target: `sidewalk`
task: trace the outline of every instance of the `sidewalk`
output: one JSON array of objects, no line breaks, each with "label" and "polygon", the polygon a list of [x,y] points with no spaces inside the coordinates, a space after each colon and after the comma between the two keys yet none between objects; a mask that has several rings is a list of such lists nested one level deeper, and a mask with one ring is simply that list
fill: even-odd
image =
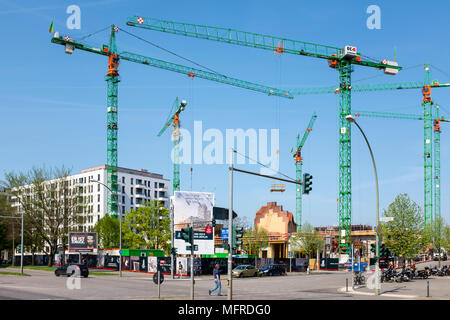
[{"label": "sidewalk", "polygon": [[[384,297],[389,297],[395,299],[439,299],[450,300],[450,277],[432,277],[426,280],[416,279],[408,282],[394,283],[396,282],[381,283],[381,288],[380,295]],[[348,292],[352,294],[375,296],[375,289],[367,287],[366,285],[362,286],[356,286],[353,290],[349,282]],[[339,289],[340,292],[346,292],[346,287],[344,287]],[[427,291],[429,295],[427,298]],[[427,284],[428,286],[428,292],[427,289]]]}]

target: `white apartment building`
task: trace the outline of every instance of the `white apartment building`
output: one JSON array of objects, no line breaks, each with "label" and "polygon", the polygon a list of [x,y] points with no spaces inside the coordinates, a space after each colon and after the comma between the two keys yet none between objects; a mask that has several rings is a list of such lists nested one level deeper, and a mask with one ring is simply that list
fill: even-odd
[{"label": "white apartment building", "polygon": [[[118,167],[118,213],[123,216],[128,212],[144,206],[144,201],[159,200],[165,208],[170,208],[170,180],[163,178],[163,175],[149,172],[144,169],[137,170]],[[107,174],[106,165],[83,169],[80,174],[71,175],[66,178],[70,189],[77,192],[77,195],[83,197],[83,212],[79,213],[84,218],[85,223],[78,225],[77,232],[87,232],[92,231],[97,221],[103,217],[107,212],[108,207],[107,202],[107,188],[103,185],[91,180],[96,180],[107,185]],[[13,201],[13,206],[18,206],[18,203]]]},{"label": "white apartment building", "polygon": [[[149,172],[144,169],[137,170],[118,167],[118,213],[123,216],[125,213],[143,206],[144,201],[158,200],[162,203],[164,207],[169,208],[170,190],[170,180],[163,178],[163,175]],[[82,214],[87,217],[86,222],[82,227],[80,231],[88,231],[92,230],[98,220],[102,218],[107,212],[107,190],[105,186],[89,180],[97,180],[107,185],[107,175],[106,164],[101,166],[93,167],[82,170],[81,174],[72,175],[68,178],[72,186],[83,187],[82,197],[87,197],[85,212]]]}]

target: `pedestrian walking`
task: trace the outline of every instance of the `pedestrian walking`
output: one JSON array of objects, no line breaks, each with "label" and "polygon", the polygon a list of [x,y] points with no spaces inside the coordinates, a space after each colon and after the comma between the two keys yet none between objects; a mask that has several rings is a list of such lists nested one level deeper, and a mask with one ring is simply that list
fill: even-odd
[{"label": "pedestrian walking", "polygon": [[178,272],[178,278],[181,278],[182,276],[183,269],[183,265],[182,265],[181,261],[179,261]]},{"label": "pedestrian walking", "polygon": [[219,264],[216,264],[215,267],[213,274],[214,277],[215,287],[211,289],[209,289],[209,295],[211,295],[211,293],[218,289],[218,293],[217,296],[221,296],[221,288],[220,273],[219,268],[220,268]]}]

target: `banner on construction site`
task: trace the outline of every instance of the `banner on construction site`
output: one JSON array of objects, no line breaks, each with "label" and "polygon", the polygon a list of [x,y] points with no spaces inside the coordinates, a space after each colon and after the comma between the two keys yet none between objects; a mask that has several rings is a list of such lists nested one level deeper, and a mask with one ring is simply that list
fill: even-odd
[{"label": "banner on construction site", "polygon": [[213,218],[213,209],[215,201],[214,193],[202,192],[176,191],[171,198],[171,202],[173,207],[174,221],[174,244],[177,249],[177,254],[191,254],[190,250],[185,249],[190,244],[181,239],[181,229],[194,225],[194,246],[199,249],[195,251],[194,254],[214,254],[214,228],[211,228],[211,222]]}]

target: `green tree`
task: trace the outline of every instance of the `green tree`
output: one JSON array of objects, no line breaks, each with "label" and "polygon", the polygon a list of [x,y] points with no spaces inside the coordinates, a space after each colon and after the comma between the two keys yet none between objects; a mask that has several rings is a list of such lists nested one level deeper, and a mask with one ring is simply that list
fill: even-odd
[{"label": "green tree", "polygon": [[163,249],[168,253],[170,246],[170,213],[167,208],[161,206],[158,201],[153,200],[149,202],[144,202],[144,207],[138,207],[137,209],[127,213],[123,221],[123,225],[124,239],[131,249]]},{"label": "green tree", "polygon": [[383,233],[383,239],[387,248],[401,259],[404,265],[405,259],[411,258],[421,252],[423,240],[423,217],[421,209],[407,194],[399,194],[384,212],[384,216],[389,217],[393,217],[393,221],[386,223]]},{"label": "green tree", "polygon": [[301,232],[299,232],[290,239],[290,243],[292,247],[297,248],[302,250],[307,253],[308,259],[316,255],[317,251],[324,247],[325,241],[318,233],[313,227],[312,225],[307,222],[305,222],[302,226]]},{"label": "green tree", "polygon": [[[446,232],[447,226],[445,221],[442,217],[438,217],[434,218],[432,222],[424,228],[423,233],[423,238],[426,242],[426,240],[431,241],[433,251],[440,253],[442,249],[445,249],[446,245]],[[441,257],[439,254],[439,268],[441,261]]]},{"label": "green tree", "polygon": [[107,248],[118,248],[120,245],[120,222],[118,218],[111,217],[110,215],[106,215],[99,220],[94,227],[94,231],[98,233],[98,243],[99,247],[104,249]]},{"label": "green tree", "polygon": [[5,174],[5,180],[3,183],[15,203],[16,214],[23,212],[26,229],[25,234],[33,235],[36,238],[30,237],[29,250],[33,252],[43,247],[43,242],[50,249],[46,252],[49,257],[48,262],[49,267],[53,265],[54,257],[60,243],[63,245],[63,253],[67,242],[68,231],[77,231],[79,224],[84,222],[83,218],[80,214],[83,212],[85,199],[80,195],[76,186],[71,186],[69,180],[70,170],[63,167],[54,169],[38,168],[34,167],[29,171],[25,173],[18,173],[10,172]]},{"label": "green tree", "polygon": [[450,252],[450,227],[448,224],[445,228],[445,231],[443,237],[443,247],[449,254]]},{"label": "green tree", "polygon": [[251,254],[255,255],[255,265],[256,267],[257,258],[261,249],[268,247],[268,235],[267,231],[263,228],[255,228],[254,230],[250,230],[246,232],[243,236],[242,244],[244,249],[247,253],[247,254]]},{"label": "green tree", "polygon": [[[8,250],[8,257],[11,257],[13,252],[13,242],[16,247],[20,242],[20,219],[4,218],[0,218],[0,250]],[[14,210],[10,203],[9,198],[7,192],[0,191],[0,216],[14,216]]]}]

